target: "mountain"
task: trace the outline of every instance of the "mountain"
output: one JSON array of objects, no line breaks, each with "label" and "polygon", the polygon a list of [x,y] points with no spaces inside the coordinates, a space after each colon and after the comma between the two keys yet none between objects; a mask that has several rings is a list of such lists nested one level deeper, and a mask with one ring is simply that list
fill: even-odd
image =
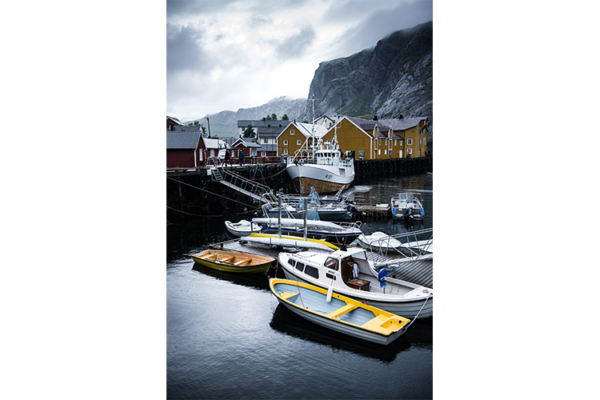
[{"label": "mountain", "polygon": [[[237,120],[259,120],[268,115],[275,113],[279,120],[286,114],[290,120],[296,119],[301,120],[308,120],[304,113],[306,104],[306,99],[293,99],[283,96],[271,100],[267,103],[258,107],[248,108],[240,108],[237,112],[229,111],[224,111],[209,116],[210,124],[210,132],[212,136],[225,137],[233,137],[238,135]],[[184,122],[185,125],[197,121],[208,129],[208,125],[206,117]]]},{"label": "mountain", "polygon": [[[408,29],[397,31],[378,42],[374,48],[364,50],[348,57],[320,63],[315,73],[310,87],[308,99],[315,97],[315,115],[325,114],[331,115],[341,110],[341,115],[356,116],[371,116],[376,115],[381,118],[418,117],[426,116],[432,119],[433,94],[432,37],[432,21]],[[306,110],[312,110],[312,101],[306,100]]]}]

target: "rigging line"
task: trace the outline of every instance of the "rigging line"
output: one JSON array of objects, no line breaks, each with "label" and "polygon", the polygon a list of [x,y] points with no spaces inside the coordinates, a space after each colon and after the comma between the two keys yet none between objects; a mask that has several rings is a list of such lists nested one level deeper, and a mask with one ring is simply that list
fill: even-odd
[{"label": "rigging line", "polygon": [[188,215],[202,217],[223,217],[223,215],[203,215],[195,214],[184,212],[180,210],[175,209],[171,207],[167,206],[167,208],[177,212],[182,213]]},{"label": "rigging line", "polygon": [[211,192],[205,189],[200,188],[189,184],[182,181],[177,180],[170,177],[167,177],[167,179],[171,179],[172,180],[197,189],[222,198],[241,204],[247,207],[256,207],[253,205],[249,205],[245,203],[243,203],[234,199],[231,199],[227,197]]}]

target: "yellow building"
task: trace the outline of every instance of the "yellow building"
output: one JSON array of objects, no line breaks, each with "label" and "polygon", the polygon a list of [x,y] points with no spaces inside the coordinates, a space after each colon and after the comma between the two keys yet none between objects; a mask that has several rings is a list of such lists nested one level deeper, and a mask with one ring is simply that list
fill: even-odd
[{"label": "yellow building", "polygon": [[[337,137],[342,153],[353,152],[355,159],[373,160],[378,159],[405,158],[409,153],[411,157],[424,157],[427,149],[427,118],[421,117],[401,119],[368,120],[352,117],[344,117],[337,124]],[[334,128],[330,128],[323,138],[324,141],[332,140],[334,135]]]},{"label": "yellow building", "polygon": [[[279,158],[281,155],[288,156],[294,156],[297,150],[304,146],[306,148],[305,141],[310,138],[313,133],[316,138],[322,137],[327,131],[327,127],[322,125],[301,123],[293,121],[277,136],[277,154]],[[303,152],[302,156],[307,157],[309,153]],[[311,147],[311,143],[309,143],[309,147]]]}]

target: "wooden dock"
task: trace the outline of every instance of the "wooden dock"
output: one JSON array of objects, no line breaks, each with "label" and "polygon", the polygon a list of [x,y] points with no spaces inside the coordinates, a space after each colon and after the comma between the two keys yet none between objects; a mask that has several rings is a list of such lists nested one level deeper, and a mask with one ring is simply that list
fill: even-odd
[{"label": "wooden dock", "polygon": [[[433,259],[408,262],[398,262],[399,267],[388,268],[388,276],[430,288],[433,288]],[[276,259],[282,250],[279,248],[273,248],[267,245],[255,243],[240,243],[240,238],[209,245],[214,249],[221,249],[229,251],[241,251],[253,254],[275,258]],[[368,260],[378,263],[387,263],[404,258],[398,255],[384,255],[367,250]],[[328,253],[327,251],[315,249],[311,249],[310,251],[321,253]],[[290,248],[285,251],[293,252],[297,250]]]}]

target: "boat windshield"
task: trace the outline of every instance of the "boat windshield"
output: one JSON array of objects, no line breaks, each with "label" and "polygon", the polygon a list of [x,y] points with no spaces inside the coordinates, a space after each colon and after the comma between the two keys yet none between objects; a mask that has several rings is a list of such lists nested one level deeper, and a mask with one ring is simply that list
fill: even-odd
[{"label": "boat windshield", "polygon": [[325,262],[325,264],[324,264],[326,268],[332,269],[337,271],[339,267],[338,265],[338,261],[337,259],[332,257],[328,257]]}]

